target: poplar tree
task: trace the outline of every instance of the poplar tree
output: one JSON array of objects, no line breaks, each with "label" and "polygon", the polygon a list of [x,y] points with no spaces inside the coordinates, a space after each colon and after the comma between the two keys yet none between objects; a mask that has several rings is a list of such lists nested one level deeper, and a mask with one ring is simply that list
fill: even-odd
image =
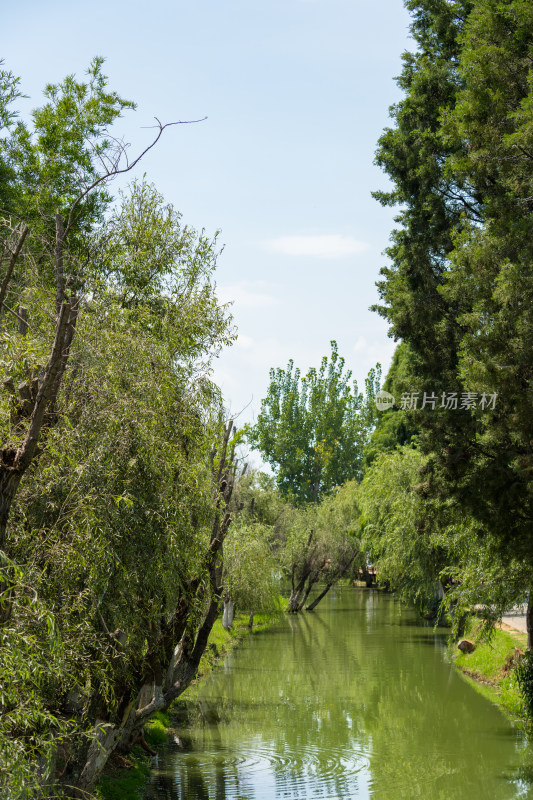
[{"label": "poplar tree", "polygon": [[379,388],[380,366],[370,372],[366,382],[366,395],[360,392],[356,382],[351,380],[351,371],[344,369],[344,359],[339,355],[336,342],[331,341],[331,356],[323,358],[319,369],[311,368],[304,377],[291,359],[286,370],[278,368],[270,370],[270,384],[255,425],[247,428],[250,443],[257,448],[276,473],[277,486],[282,495],[298,503],[315,502],[345,481],[360,475],[364,448],[375,420],[374,395]]}]

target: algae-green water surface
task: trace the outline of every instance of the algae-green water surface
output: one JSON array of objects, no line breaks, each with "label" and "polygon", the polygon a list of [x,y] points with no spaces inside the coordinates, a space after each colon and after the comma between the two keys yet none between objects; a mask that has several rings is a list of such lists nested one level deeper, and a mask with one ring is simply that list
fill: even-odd
[{"label": "algae-green water surface", "polygon": [[283,618],[277,626],[247,639],[205,682],[185,728],[178,730],[173,742],[159,757],[159,764],[146,791],[145,800],[315,800],[373,799],[380,800],[504,800],[533,797],[533,756],[525,737],[500,711],[456,674],[446,658],[446,632],[437,633],[389,595],[345,587],[334,590],[314,612]]}]

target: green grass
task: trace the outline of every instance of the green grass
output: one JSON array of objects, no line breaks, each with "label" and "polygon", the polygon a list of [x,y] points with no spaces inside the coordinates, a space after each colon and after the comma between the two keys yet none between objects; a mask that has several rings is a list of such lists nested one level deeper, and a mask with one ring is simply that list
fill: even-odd
[{"label": "green grass", "polygon": [[169,715],[163,712],[156,712],[156,713],[145,726],[145,737],[146,741],[152,748],[159,744],[164,744],[168,739],[168,729],[172,727],[172,724]]},{"label": "green grass", "polygon": [[143,749],[136,745],[127,759],[123,759],[117,763],[114,759],[113,764],[106,766],[106,771],[96,786],[95,795],[96,800],[138,800],[141,796],[141,791],[145,785],[150,775],[149,756]]},{"label": "green grass", "polygon": [[514,718],[525,722],[524,704],[514,672],[514,657],[515,647],[526,650],[527,636],[519,632],[514,633],[495,628],[489,641],[483,641],[480,636],[481,628],[479,621],[473,618],[464,636],[476,643],[476,650],[469,654],[454,650],[454,663],[467,677],[476,690],[492,701],[495,702]]}]

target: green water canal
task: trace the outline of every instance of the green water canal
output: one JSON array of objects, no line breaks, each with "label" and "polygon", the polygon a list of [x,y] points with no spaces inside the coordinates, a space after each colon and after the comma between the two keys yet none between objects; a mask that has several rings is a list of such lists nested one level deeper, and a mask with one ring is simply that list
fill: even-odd
[{"label": "green water canal", "polygon": [[533,797],[533,747],[496,707],[480,695],[456,673],[446,657],[446,632],[436,632],[389,595],[345,587],[334,590],[313,613],[284,617],[278,625],[245,641],[203,684],[198,703],[190,707],[188,721],[163,753],[145,794],[145,800],[357,800],[507,800]]}]

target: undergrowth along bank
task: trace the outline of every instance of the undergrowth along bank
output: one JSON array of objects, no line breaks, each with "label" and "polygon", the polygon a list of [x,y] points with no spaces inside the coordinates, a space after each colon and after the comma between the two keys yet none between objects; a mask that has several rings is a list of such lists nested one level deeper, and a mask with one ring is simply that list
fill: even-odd
[{"label": "undergrowth along bank", "polygon": [[[146,725],[144,731],[146,743],[153,749],[166,743],[173,729],[172,716],[172,707],[178,707],[182,703],[194,700],[204,679],[221,663],[228,653],[247,637],[262,632],[278,622],[287,605],[287,600],[279,596],[278,609],[272,613],[254,615],[253,628],[249,624],[249,616],[245,614],[236,614],[231,631],[224,629],[221,619],[217,619],[211,631],[207,647],[200,662],[197,677],[182,696],[171,706],[168,713],[157,712]],[[136,745],[127,757],[116,754],[111,758],[105,771],[95,790],[95,800],[138,800],[142,795],[141,790],[149,779],[151,770],[149,755],[140,745]]]},{"label": "undergrowth along bank", "polygon": [[461,653],[454,644],[455,651],[453,655],[454,664],[477,691],[495,703],[517,722],[524,727],[532,725],[527,716],[523,697],[520,692],[515,670],[520,654],[526,650],[527,635],[515,629],[495,627],[489,640],[483,639],[481,634],[482,625],[477,618],[472,618],[465,631],[465,637],[475,643],[476,649],[471,653]]}]

